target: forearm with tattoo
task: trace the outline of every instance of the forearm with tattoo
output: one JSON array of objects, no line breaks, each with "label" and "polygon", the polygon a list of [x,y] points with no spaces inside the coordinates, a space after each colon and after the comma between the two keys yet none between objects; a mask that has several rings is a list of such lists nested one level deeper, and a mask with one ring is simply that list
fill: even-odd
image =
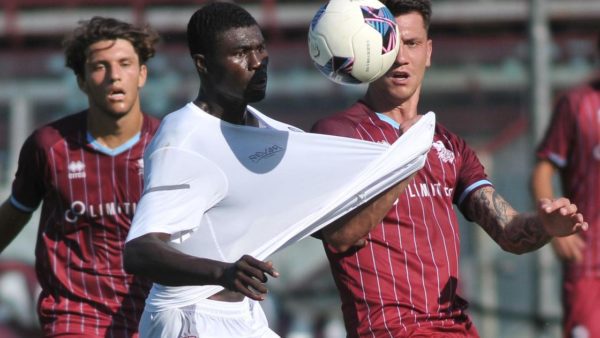
[{"label": "forearm with tattoo", "polygon": [[474,192],[465,203],[467,216],[480,225],[492,238],[496,242],[501,246],[503,250],[516,254],[520,254],[535,250],[546,244],[551,238],[547,233],[544,228],[539,217],[532,213],[519,213],[513,209],[511,205],[491,187],[484,187]]}]

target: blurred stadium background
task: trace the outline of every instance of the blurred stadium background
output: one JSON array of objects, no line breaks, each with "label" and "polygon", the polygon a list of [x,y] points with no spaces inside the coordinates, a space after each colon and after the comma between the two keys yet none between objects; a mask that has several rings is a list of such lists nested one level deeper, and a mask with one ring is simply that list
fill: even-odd
[{"label": "blurred stadium background", "polygon": [[[600,0],[435,0],[431,35],[434,42],[433,65],[426,76],[420,107],[421,112],[434,111],[442,123],[464,138],[477,150],[498,190],[521,211],[532,208],[528,187],[529,171],[533,163],[533,148],[547,124],[551,105],[556,93],[588,77],[595,66],[595,37],[600,31]],[[189,18],[202,2],[197,0],[0,0],[0,199],[8,196],[19,150],[24,140],[36,126],[86,107],[85,96],[79,92],[72,72],[64,67],[60,39],[80,21],[99,14],[138,23],[148,23],[160,32],[163,40],[157,55],[149,64],[149,80],[141,95],[144,111],[160,117],[194,98],[199,84],[185,45],[185,27]],[[559,337],[560,314],[560,268],[548,247],[534,254],[515,256],[502,252],[478,227],[462,221],[462,293],[471,303],[471,313],[483,337]],[[271,58],[267,99],[257,106],[274,117],[307,129],[320,117],[349,105],[365,91],[363,86],[350,87],[335,85],[319,74],[309,60],[306,38],[309,21],[324,0],[248,0],[240,2],[260,21],[265,33]],[[339,301],[320,242],[309,238],[273,256],[282,277],[271,282],[272,295],[264,305],[272,326],[284,337],[345,337]],[[17,336],[31,337],[36,322],[30,274],[37,226],[36,217],[0,257],[0,323],[23,329]]]}]

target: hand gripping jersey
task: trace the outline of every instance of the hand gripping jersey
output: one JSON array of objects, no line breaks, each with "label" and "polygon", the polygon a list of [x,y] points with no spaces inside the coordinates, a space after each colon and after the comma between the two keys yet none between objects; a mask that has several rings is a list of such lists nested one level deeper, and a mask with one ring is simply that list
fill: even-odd
[{"label": "hand gripping jersey", "polygon": [[[190,255],[233,263],[246,253],[262,260],[276,251],[313,233],[421,168],[432,142],[435,117],[433,113],[425,116],[402,137],[392,145],[332,136],[303,133],[298,129],[271,119],[250,108],[263,128],[235,125],[227,123],[206,113],[191,103],[182,109],[166,116],[145,155],[145,191],[137,210],[128,240],[152,232],[170,233],[172,247]],[[220,286],[166,287],[155,284],[147,305],[157,310],[166,305],[186,306],[222,290]]]}]

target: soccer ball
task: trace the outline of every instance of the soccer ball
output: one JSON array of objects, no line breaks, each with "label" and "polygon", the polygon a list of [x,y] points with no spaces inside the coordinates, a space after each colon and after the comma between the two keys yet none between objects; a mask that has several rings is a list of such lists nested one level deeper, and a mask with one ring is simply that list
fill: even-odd
[{"label": "soccer ball", "polygon": [[309,29],[308,40],[310,56],[317,69],[329,79],[339,84],[356,84],[372,82],[387,72],[394,62],[398,53],[400,37],[394,17],[388,9],[380,2],[376,0],[331,0],[320,8],[312,19]]}]

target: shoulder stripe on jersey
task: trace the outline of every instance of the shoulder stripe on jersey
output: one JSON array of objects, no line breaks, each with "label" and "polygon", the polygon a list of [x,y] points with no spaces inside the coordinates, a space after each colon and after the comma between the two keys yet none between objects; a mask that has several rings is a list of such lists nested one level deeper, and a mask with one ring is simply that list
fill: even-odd
[{"label": "shoulder stripe on jersey", "polygon": [[487,185],[493,186],[493,185],[490,181],[486,180],[481,180],[474,183],[465,189],[461,195],[458,201],[458,205],[461,205],[466,196],[476,189],[482,186]]},{"label": "shoulder stripe on jersey", "polygon": [[564,168],[566,166],[567,162],[563,157],[556,153],[551,153],[548,155],[548,159],[553,163],[560,168]]},{"label": "shoulder stripe on jersey", "polygon": [[166,191],[175,190],[190,189],[190,185],[188,184],[181,184],[179,185],[173,185],[163,186],[153,187],[146,190],[145,193],[148,193],[158,191]]},{"label": "shoulder stripe on jersey", "polygon": [[33,208],[29,207],[26,206],[15,199],[14,196],[10,196],[10,201],[13,206],[21,211],[25,212],[30,213],[34,212],[37,208],[37,206]]}]

